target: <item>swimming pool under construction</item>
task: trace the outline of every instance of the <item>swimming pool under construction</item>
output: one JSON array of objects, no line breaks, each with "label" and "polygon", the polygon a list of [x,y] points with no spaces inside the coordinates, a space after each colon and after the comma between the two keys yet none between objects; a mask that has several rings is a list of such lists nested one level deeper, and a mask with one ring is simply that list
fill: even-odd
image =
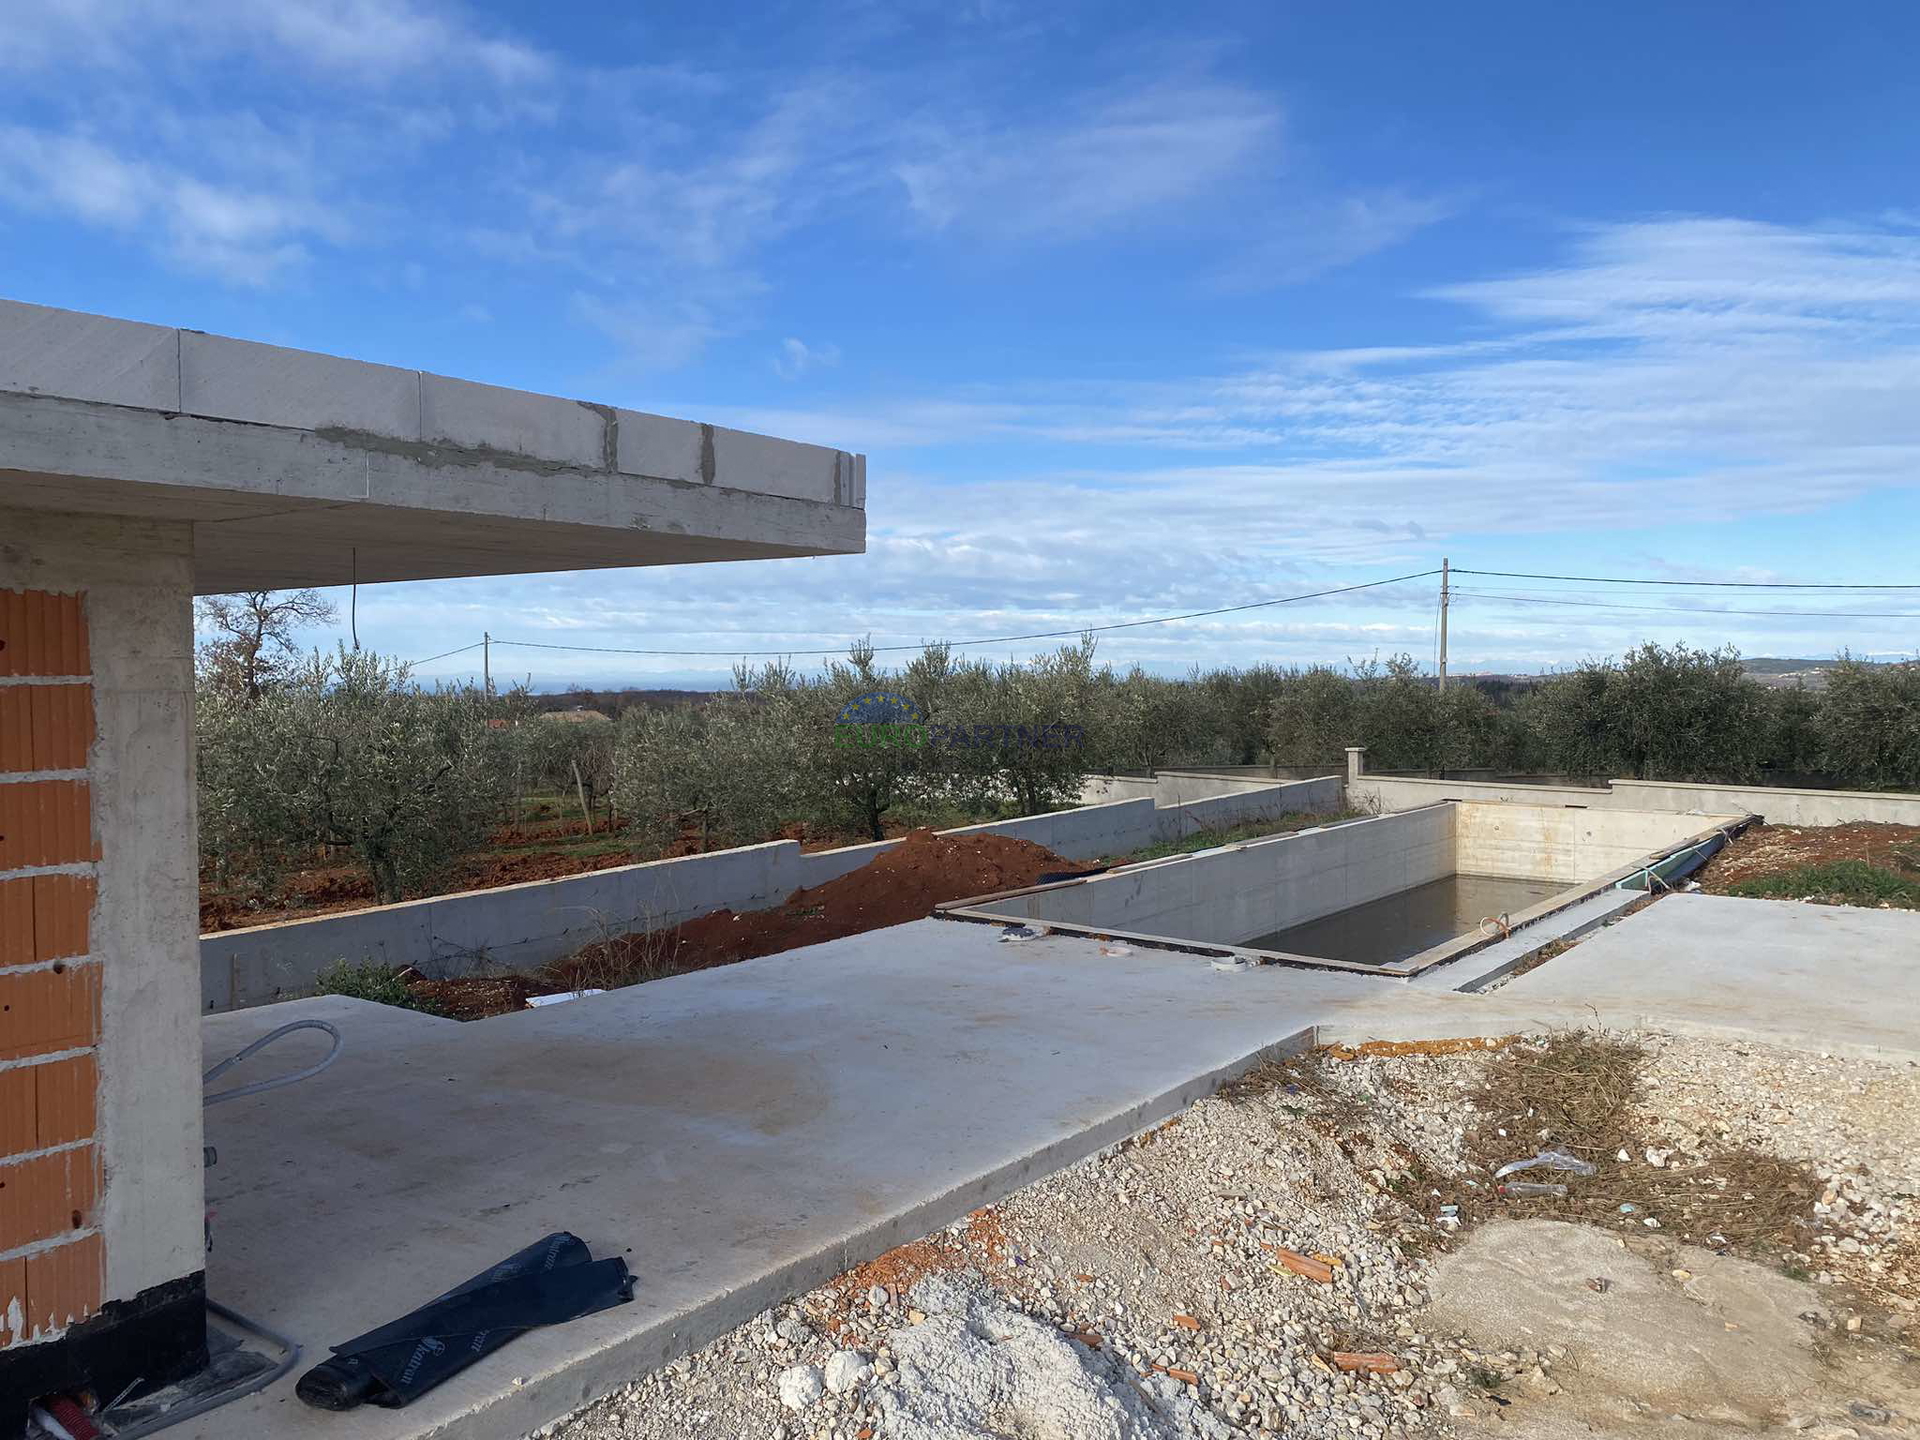
[{"label": "swimming pool under construction", "polygon": [[1499,945],[1513,951],[1521,931],[1537,946],[1618,913],[1646,890],[1678,883],[1753,817],[1447,800],[1428,807],[1238,843],[942,906],[944,918],[1030,926],[1205,954],[1230,962],[1294,964],[1408,978]]}]

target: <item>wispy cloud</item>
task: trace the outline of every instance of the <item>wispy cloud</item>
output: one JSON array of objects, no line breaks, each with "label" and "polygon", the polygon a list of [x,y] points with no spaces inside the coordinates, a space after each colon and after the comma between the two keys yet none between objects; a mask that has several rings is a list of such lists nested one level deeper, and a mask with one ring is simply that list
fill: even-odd
[{"label": "wispy cloud", "polygon": [[[0,64],[25,100],[0,163],[0,202],[147,240],[171,265],[250,286],[266,284],[339,247],[374,252],[400,239],[493,266],[565,268],[574,317],[616,343],[637,342],[620,364],[649,370],[693,359],[714,339],[755,329],[792,250],[858,230],[934,253],[1006,265],[1047,246],[1178,241],[1200,252],[1189,283],[1203,284],[1207,262],[1230,269],[1240,287],[1293,283],[1396,242],[1440,213],[1436,203],[1402,191],[1315,191],[1292,179],[1281,97],[1222,75],[1191,47],[1129,49],[1062,81],[1043,103],[1003,74],[989,50],[921,51],[902,43],[901,23],[989,30],[1004,42],[1024,29],[1012,16],[869,18],[886,43],[706,67],[664,56],[642,66],[559,55],[455,0],[68,0],[13,16]],[[817,355],[780,358],[782,374],[819,368]]]},{"label": "wispy cloud", "polygon": [[6,45],[0,47],[0,70],[28,72],[47,67],[128,70],[242,51],[280,68],[322,70],[336,82],[365,88],[432,71],[518,86],[550,77],[555,61],[537,47],[487,26],[458,6],[423,0],[196,0],[188,5],[167,0],[66,0],[23,7],[8,17]]},{"label": "wispy cloud", "polygon": [[1215,281],[1223,290],[1252,291],[1300,283],[1395,246],[1463,209],[1463,197],[1414,194],[1402,189],[1352,190],[1327,197],[1306,197],[1257,219],[1250,243],[1221,267]]},{"label": "wispy cloud", "polygon": [[[1600,519],[1624,504],[1709,510],[1737,483],[1744,507],[1793,511],[1870,488],[1920,484],[1920,294],[1920,234],[1888,229],[1778,227],[1736,220],[1668,218],[1591,229],[1574,240],[1564,264],[1442,287],[1430,293],[1459,307],[1465,341],[1281,354],[1237,373],[1121,385],[1038,380],[978,385],[956,395],[869,400],[818,419],[798,410],[755,412],[758,420],[793,433],[828,427],[845,443],[892,450],[971,439],[1031,451],[1036,444],[1096,447],[1111,468],[1086,472],[1108,488],[1204,491],[1210,475],[1228,491],[1285,490],[1309,497],[1345,493],[1367,504],[1418,505],[1457,529],[1535,530]],[[1166,454],[1216,458],[1167,466]]]},{"label": "wispy cloud", "polygon": [[22,209],[71,217],[88,224],[150,239],[183,268],[211,273],[240,284],[264,285],[306,258],[309,238],[344,239],[342,219],[296,195],[211,182],[167,165],[129,157],[85,135],[0,126],[0,197]]},{"label": "wispy cloud", "polygon": [[[1866,495],[1920,486],[1920,237],[1909,230],[1773,226],[1730,220],[1667,218],[1590,229],[1574,235],[1562,264],[1468,281],[1437,292],[1459,307],[1461,342],[1280,354],[1237,373],[1133,385],[1031,381],[973,386],[959,395],[866,400],[821,415],[798,409],[734,411],[733,423],[875,451],[871,541],[857,580],[868,624],[950,635],[1002,615],[1023,630],[1110,616],[1203,607],[1221,596],[1283,592],[1292,580],[1427,567],[1449,537],[1602,537],[1637,557],[1625,568],[1662,573],[1631,536],[1645,527],[1812,514]],[[1517,659],[1568,655],[1645,617],[1548,611],[1559,630],[1484,622],[1480,634]],[[1206,635],[1185,629],[1124,641],[1121,653],[1171,663],[1208,655]],[[837,613],[844,576],[800,570],[741,582],[805,588],[804,613]],[[1911,632],[1900,622],[1850,631],[1781,619],[1767,629],[1805,635],[1817,655],[1833,636],[1881,633],[1883,650]],[[1373,622],[1420,631],[1420,619],[1394,620],[1391,596],[1341,603],[1358,645]],[[1305,644],[1292,613],[1236,632],[1247,646]],[[916,475],[916,454],[944,454],[960,439],[971,444],[966,474]],[[1740,635],[1742,622],[1707,619],[1685,633],[1696,639]],[[763,624],[786,623],[769,589]],[[1412,587],[1414,608],[1430,602],[1430,587]]]},{"label": "wispy cloud", "polygon": [[935,230],[955,229],[999,239],[1059,241],[1150,218],[1240,178],[1256,163],[1272,163],[1282,136],[1282,112],[1273,97],[1218,80],[1158,83],[1088,100],[1059,114],[1016,124],[978,117],[955,123],[928,116],[907,131],[892,165],[916,217]]},{"label": "wispy cloud", "polygon": [[675,369],[692,361],[714,340],[728,333],[728,328],[707,306],[688,296],[654,305],[637,300],[617,301],[584,291],[576,291],[570,299],[569,316],[616,343],[624,368],[632,372],[643,373]]},{"label": "wispy cloud", "polygon": [[841,357],[839,347],[830,343],[811,345],[797,338],[789,337],[783,340],[773,359],[773,368],[782,379],[797,380],[810,371],[819,368],[832,368],[839,364]]}]

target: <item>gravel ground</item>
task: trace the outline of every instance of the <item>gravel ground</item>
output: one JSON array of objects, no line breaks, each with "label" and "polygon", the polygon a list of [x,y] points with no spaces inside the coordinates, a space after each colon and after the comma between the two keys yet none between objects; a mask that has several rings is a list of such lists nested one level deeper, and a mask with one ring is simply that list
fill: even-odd
[{"label": "gravel ground", "polygon": [[[542,1433],[568,1440],[1083,1440],[1225,1440],[1229,1437],[1404,1437],[1450,1433],[1500,1415],[1515,1394],[1548,1404],[1580,1372],[1581,1356],[1561,1346],[1489,1350],[1462,1333],[1433,1333],[1425,1320],[1436,1263],[1465,1239],[1448,1196],[1477,1196],[1466,1212],[1486,1214],[1491,1178],[1463,1158],[1485,1052],[1309,1057],[1269,1069],[1148,1134],[1019,1192],[1005,1202],[778,1309]],[[1647,1053],[1633,1166],[1685,1168],[1702,1152],[1741,1144],[1806,1165],[1821,1181],[1802,1247],[1749,1257],[1808,1284],[1825,1346],[1881,1346],[1911,1363],[1918,1301],[1915,1219],[1920,1193],[1920,1078],[1912,1066],[1835,1059],[1756,1046],[1636,1033]]]}]

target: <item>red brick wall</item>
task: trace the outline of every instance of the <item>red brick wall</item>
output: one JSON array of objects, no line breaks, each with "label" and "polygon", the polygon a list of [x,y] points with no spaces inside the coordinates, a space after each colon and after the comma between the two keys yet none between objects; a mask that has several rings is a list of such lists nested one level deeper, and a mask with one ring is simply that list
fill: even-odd
[{"label": "red brick wall", "polygon": [[88,944],[99,850],[92,828],[89,755],[95,733],[84,596],[0,590],[0,1347],[45,1339],[98,1310],[105,1260],[96,1221],[102,1183],[97,1140],[101,963]]}]

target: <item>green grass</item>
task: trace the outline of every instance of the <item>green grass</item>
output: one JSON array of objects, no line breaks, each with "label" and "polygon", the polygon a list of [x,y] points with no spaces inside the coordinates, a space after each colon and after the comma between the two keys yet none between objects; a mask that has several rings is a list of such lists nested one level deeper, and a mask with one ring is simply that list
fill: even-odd
[{"label": "green grass", "polygon": [[586,857],[627,851],[632,848],[632,840],[623,833],[598,833],[592,835],[561,837],[535,844],[503,847],[473,852],[484,858],[502,858],[546,854]]},{"label": "green grass", "polygon": [[334,994],[434,1014],[439,1013],[438,1007],[413,995],[399,973],[384,965],[372,962],[354,964],[341,960],[323,970],[317,978],[318,994]]},{"label": "green grass", "polygon": [[1333,814],[1289,813],[1276,817],[1222,829],[1202,830],[1178,840],[1151,845],[1115,858],[1113,864],[1128,864],[1196,852],[1238,842],[1366,817],[1366,812],[1344,811]]},{"label": "green grass", "polygon": [[1859,860],[1846,859],[1803,865],[1772,874],[1749,877],[1730,884],[1729,893],[1743,897],[1806,899],[1824,903],[1920,909],[1920,883],[1888,869]]}]

